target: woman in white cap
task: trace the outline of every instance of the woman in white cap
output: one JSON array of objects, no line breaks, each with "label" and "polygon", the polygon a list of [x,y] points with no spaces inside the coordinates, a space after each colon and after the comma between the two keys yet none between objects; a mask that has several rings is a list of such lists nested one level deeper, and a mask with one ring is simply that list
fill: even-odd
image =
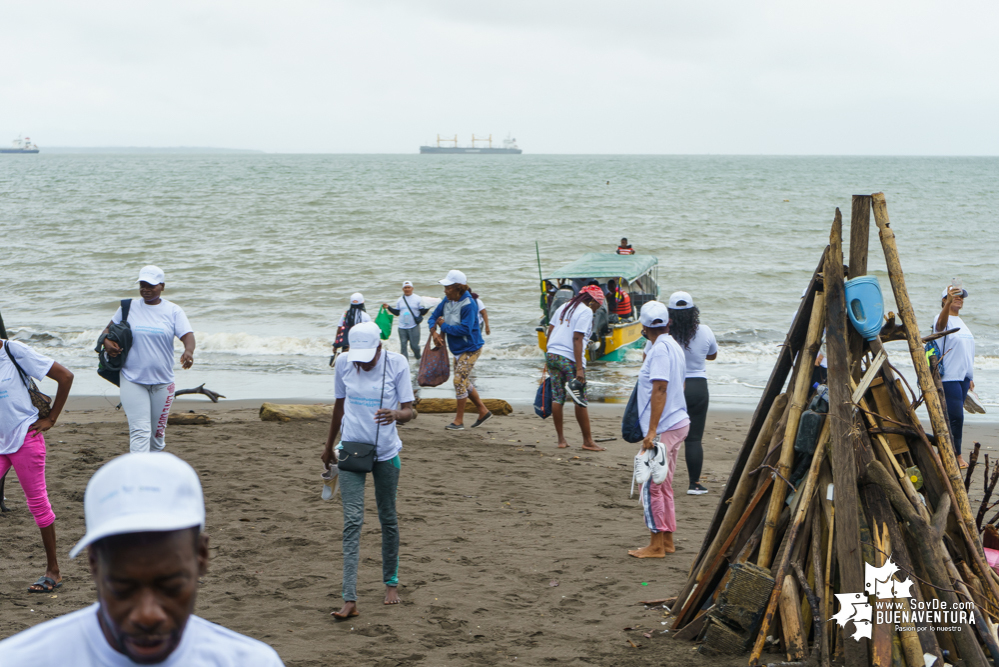
[{"label": "woman in white cap", "polygon": [[493,415],[485,406],[470,379],[471,372],[484,344],[478,317],[478,305],[471,295],[465,274],[458,270],[451,270],[439,283],[445,287],[446,299],[437,305],[429,319],[430,331],[436,346],[444,345],[443,335],[447,335],[447,345],[454,357],[453,380],[457,402],[456,416],[453,422],[444,428],[448,430],[464,430],[463,420],[467,398],[471,399],[478,412],[478,418],[471,428],[478,427]]},{"label": "woman in white cap", "polygon": [[350,298],[350,304],[347,310],[343,314],[338,321],[336,334],[333,346],[334,355],[338,354],[338,350],[346,351],[349,347],[349,331],[354,325],[372,321],[365,308],[365,301],[362,293],[353,293]]},{"label": "woman in white cap", "polygon": [[645,522],[651,534],[650,546],[628,551],[629,555],[640,558],[660,558],[675,551],[673,535],[676,529],[675,509],[672,482],[680,445],[688,434],[690,421],[687,414],[683,390],[686,362],[680,346],[668,333],[670,325],[668,308],[660,302],[647,302],[640,311],[640,321],[643,326],[642,334],[651,342],[639,373],[637,401],[640,424],[645,435],[641,450],[652,450],[657,441],[665,446],[668,472],[662,483],[655,483],[651,477],[642,485],[641,493]]},{"label": "woman in white cap", "polygon": [[[120,399],[129,423],[131,452],[163,451],[165,444],[165,430],[175,392],[174,375],[174,338],[179,338],[185,347],[179,361],[183,369],[191,369],[196,345],[195,336],[187,317],[179,306],[161,297],[165,287],[165,274],[159,267],[149,265],[141,268],[138,279],[140,299],[133,299],[126,320],[132,331],[132,342],[120,374]],[[121,351],[117,343],[105,338],[104,346],[110,356],[117,356]],[[119,306],[104,333],[108,333],[110,326],[122,322],[122,310]]]},{"label": "woman in white cap", "polygon": [[700,322],[699,311],[688,292],[679,291],[672,294],[669,300],[670,336],[679,344],[685,355],[685,376],[684,393],[690,424],[689,432],[685,440],[684,448],[689,480],[688,495],[702,495],[709,491],[699,483],[703,462],[703,451],[702,442],[709,402],[708,384],[706,374],[706,361],[717,359],[718,347],[712,329]]},{"label": "woman in white cap", "polygon": [[968,292],[960,286],[953,285],[943,290],[941,301],[942,309],[935,322],[934,332],[941,332],[953,329],[959,329],[955,333],[945,336],[937,341],[942,353],[941,364],[943,368],[941,376],[946,401],[951,433],[959,468],[968,468],[962,456],[962,447],[964,416],[964,404],[970,390],[974,389],[974,373],[975,339],[970,330],[959,315]]},{"label": "woman in white cap", "polygon": [[422,306],[422,298],[414,292],[414,286],[411,281],[407,280],[402,283],[403,295],[398,299],[394,308],[386,304],[382,305],[394,316],[399,317],[398,330],[400,341],[401,353],[408,359],[408,348],[412,349],[416,360],[421,359],[420,340],[420,324],[428,309]]},{"label": "woman in white cap", "polygon": [[[348,363],[337,363],[335,371],[335,405],[327,440],[321,459],[327,468],[337,464],[336,450],[358,443],[375,444],[375,461],[371,472],[382,535],[383,580],[386,587],[384,605],[399,604],[398,592],[399,532],[395,504],[401,464],[399,454],[403,446],[396,427],[417,417],[412,405],[414,398],[408,360],[400,354],[389,352],[381,344],[379,327],[373,323],[359,323],[352,328],[349,335]],[[356,586],[360,536],[364,518],[364,488],[367,474],[340,469],[339,475],[344,517],[343,538],[343,607],[331,615],[340,620],[358,615]],[[339,432],[342,445],[333,448]]]},{"label": "woman in white cap", "polygon": [[[43,434],[55,424],[67,400],[74,377],[72,372],[53,360],[38,353],[23,343],[0,339],[0,438],[0,480],[13,467],[25,496],[27,506],[40,530],[46,557],[46,573],[28,588],[30,593],[49,593],[62,585],[56,550],[55,517],[48,496],[45,477],[46,445]],[[41,417],[30,393],[31,378],[41,379],[48,376],[59,383],[56,398],[46,417]]]}]

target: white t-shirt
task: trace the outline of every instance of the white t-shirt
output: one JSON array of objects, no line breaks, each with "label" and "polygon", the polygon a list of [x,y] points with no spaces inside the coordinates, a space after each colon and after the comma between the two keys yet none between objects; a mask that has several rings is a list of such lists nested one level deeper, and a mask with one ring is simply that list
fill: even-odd
[{"label": "white t-shirt", "polygon": [[[944,371],[941,378],[942,381],[962,381],[966,379],[974,379],[974,373],[975,339],[970,330],[960,317],[950,314],[945,330],[959,328],[957,332],[936,340],[943,353]],[[939,316],[934,325],[934,331],[938,331],[937,323],[939,320]]]},{"label": "white t-shirt", "polygon": [[486,308],[481,298],[476,300],[478,307],[478,316],[480,327],[480,332],[483,333],[485,332],[485,327],[484,318],[482,314]]},{"label": "white t-shirt", "polygon": [[585,352],[592,332],[594,313],[587,305],[580,303],[576,307],[571,316],[564,321],[560,321],[561,316],[568,304],[564,304],[557,309],[549,322],[553,327],[547,342],[547,352],[565,357],[571,361],[575,361],[574,343],[574,333],[579,332],[583,333],[583,366],[586,366]]},{"label": "white t-shirt", "polygon": [[419,316],[421,305],[421,297],[414,293],[407,297],[403,294],[397,301],[395,309],[399,311],[399,318],[398,329],[411,329],[417,326],[413,315]]},{"label": "white t-shirt", "polygon": [[680,346],[686,358],[686,378],[707,378],[706,357],[718,353],[718,348],[716,339],[712,331],[707,325],[699,324],[697,330],[686,347]]},{"label": "white t-shirt", "polygon": [[662,412],[656,433],[662,433],[671,429],[677,424],[688,417],[683,387],[686,363],[683,352],[677,342],[670,335],[660,335],[649,350],[639,373],[637,398],[639,409],[639,419],[642,426],[643,433],[648,434],[651,415],[651,401],[653,381],[668,381],[666,403]]},{"label": "white t-shirt", "polygon": [[[159,304],[152,306],[140,298],[132,300],[128,320],[132,333],[132,344],[121,373],[126,380],[141,385],[168,384],[174,382],[174,337],[179,338],[193,331],[183,309],[162,297]],[[112,318],[113,323],[121,323],[122,313],[120,306]]]},{"label": "white t-shirt", "polygon": [[24,372],[39,381],[46,376],[54,363],[52,359],[39,354],[27,345],[13,341],[3,341],[3,348],[0,352],[0,455],[17,452],[23,444],[29,427],[38,419],[38,410],[33,406],[27,387],[8,354],[7,345]]},{"label": "white t-shirt", "polygon": [[[355,324],[372,321],[370,316],[368,315],[366,311],[359,311],[359,320],[355,321]],[[345,312],[338,321],[337,328],[343,327],[346,315],[346,310]]]},{"label": "white t-shirt", "polygon": [[[345,359],[339,360],[335,367],[335,399],[345,399],[343,419],[341,427],[341,440],[350,442],[376,443],[376,461],[392,460],[402,448],[402,443],[398,435],[396,424],[378,425],[374,419],[379,406],[384,369],[384,392],[381,406],[385,409],[398,409],[399,404],[414,401],[414,397],[408,360],[400,354],[389,352],[383,347],[381,357],[372,370],[364,371]],[[386,360],[389,366],[385,370]]]},{"label": "white t-shirt", "polygon": [[[99,603],[34,626],[0,642],[0,664],[6,667],[132,667],[139,664],[113,649],[104,635],[97,617]],[[274,649],[266,644],[191,614],[178,647],[157,667],[282,667],[283,663]]]}]

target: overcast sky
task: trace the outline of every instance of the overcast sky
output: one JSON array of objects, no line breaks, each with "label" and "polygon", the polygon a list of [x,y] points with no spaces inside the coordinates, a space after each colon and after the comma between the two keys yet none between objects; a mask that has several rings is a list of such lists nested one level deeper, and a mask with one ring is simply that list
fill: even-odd
[{"label": "overcast sky", "polygon": [[999,3],[902,1],[766,2],[472,0],[240,1],[101,2],[0,0],[0,60],[4,76],[0,91],[0,143],[23,132],[41,146],[213,146],[283,152],[411,153],[438,134],[458,136],[463,145],[473,133],[500,138],[511,132],[528,153],[999,155]]}]

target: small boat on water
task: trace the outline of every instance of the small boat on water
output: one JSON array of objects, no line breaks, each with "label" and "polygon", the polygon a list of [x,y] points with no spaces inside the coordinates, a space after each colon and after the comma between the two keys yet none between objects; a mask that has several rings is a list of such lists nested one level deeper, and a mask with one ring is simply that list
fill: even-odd
[{"label": "small boat on water", "polygon": [[642,327],[637,317],[642,305],[649,301],[657,300],[659,295],[658,278],[658,258],[649,254],[621,255],[612,253],[589,253],[542,278],[542,316],[536,329],[540,348],[546,350],[549,319],[559,307],[572,298],[583,287],[595,280],[607,294],[607,282],[613,280],[631,299],[631,316],[611,313],[606,302],[595,314],[592,334],[586,352],[588,360],[622,361],[628,349],[642,347],[644,340],[641,335]]},{"label": "small boat on water", "polygon": [[39,147],[31,142],[30,138],[26,137],[22,140],[19,136],[17,139],[13,140],[11,148],[0,148],[0,154],[35,154],[39,153]]}]

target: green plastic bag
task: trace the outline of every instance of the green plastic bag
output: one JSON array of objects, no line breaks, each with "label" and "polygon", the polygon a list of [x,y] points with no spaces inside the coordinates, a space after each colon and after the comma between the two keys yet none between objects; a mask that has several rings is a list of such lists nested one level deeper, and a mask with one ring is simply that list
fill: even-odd
[{"label": "green plastic bag", "polygon": [[380,337],[383,341],[389,339],[391,335],[393,320],[393,315],[382,305],[374,321],[381,331]]}]

